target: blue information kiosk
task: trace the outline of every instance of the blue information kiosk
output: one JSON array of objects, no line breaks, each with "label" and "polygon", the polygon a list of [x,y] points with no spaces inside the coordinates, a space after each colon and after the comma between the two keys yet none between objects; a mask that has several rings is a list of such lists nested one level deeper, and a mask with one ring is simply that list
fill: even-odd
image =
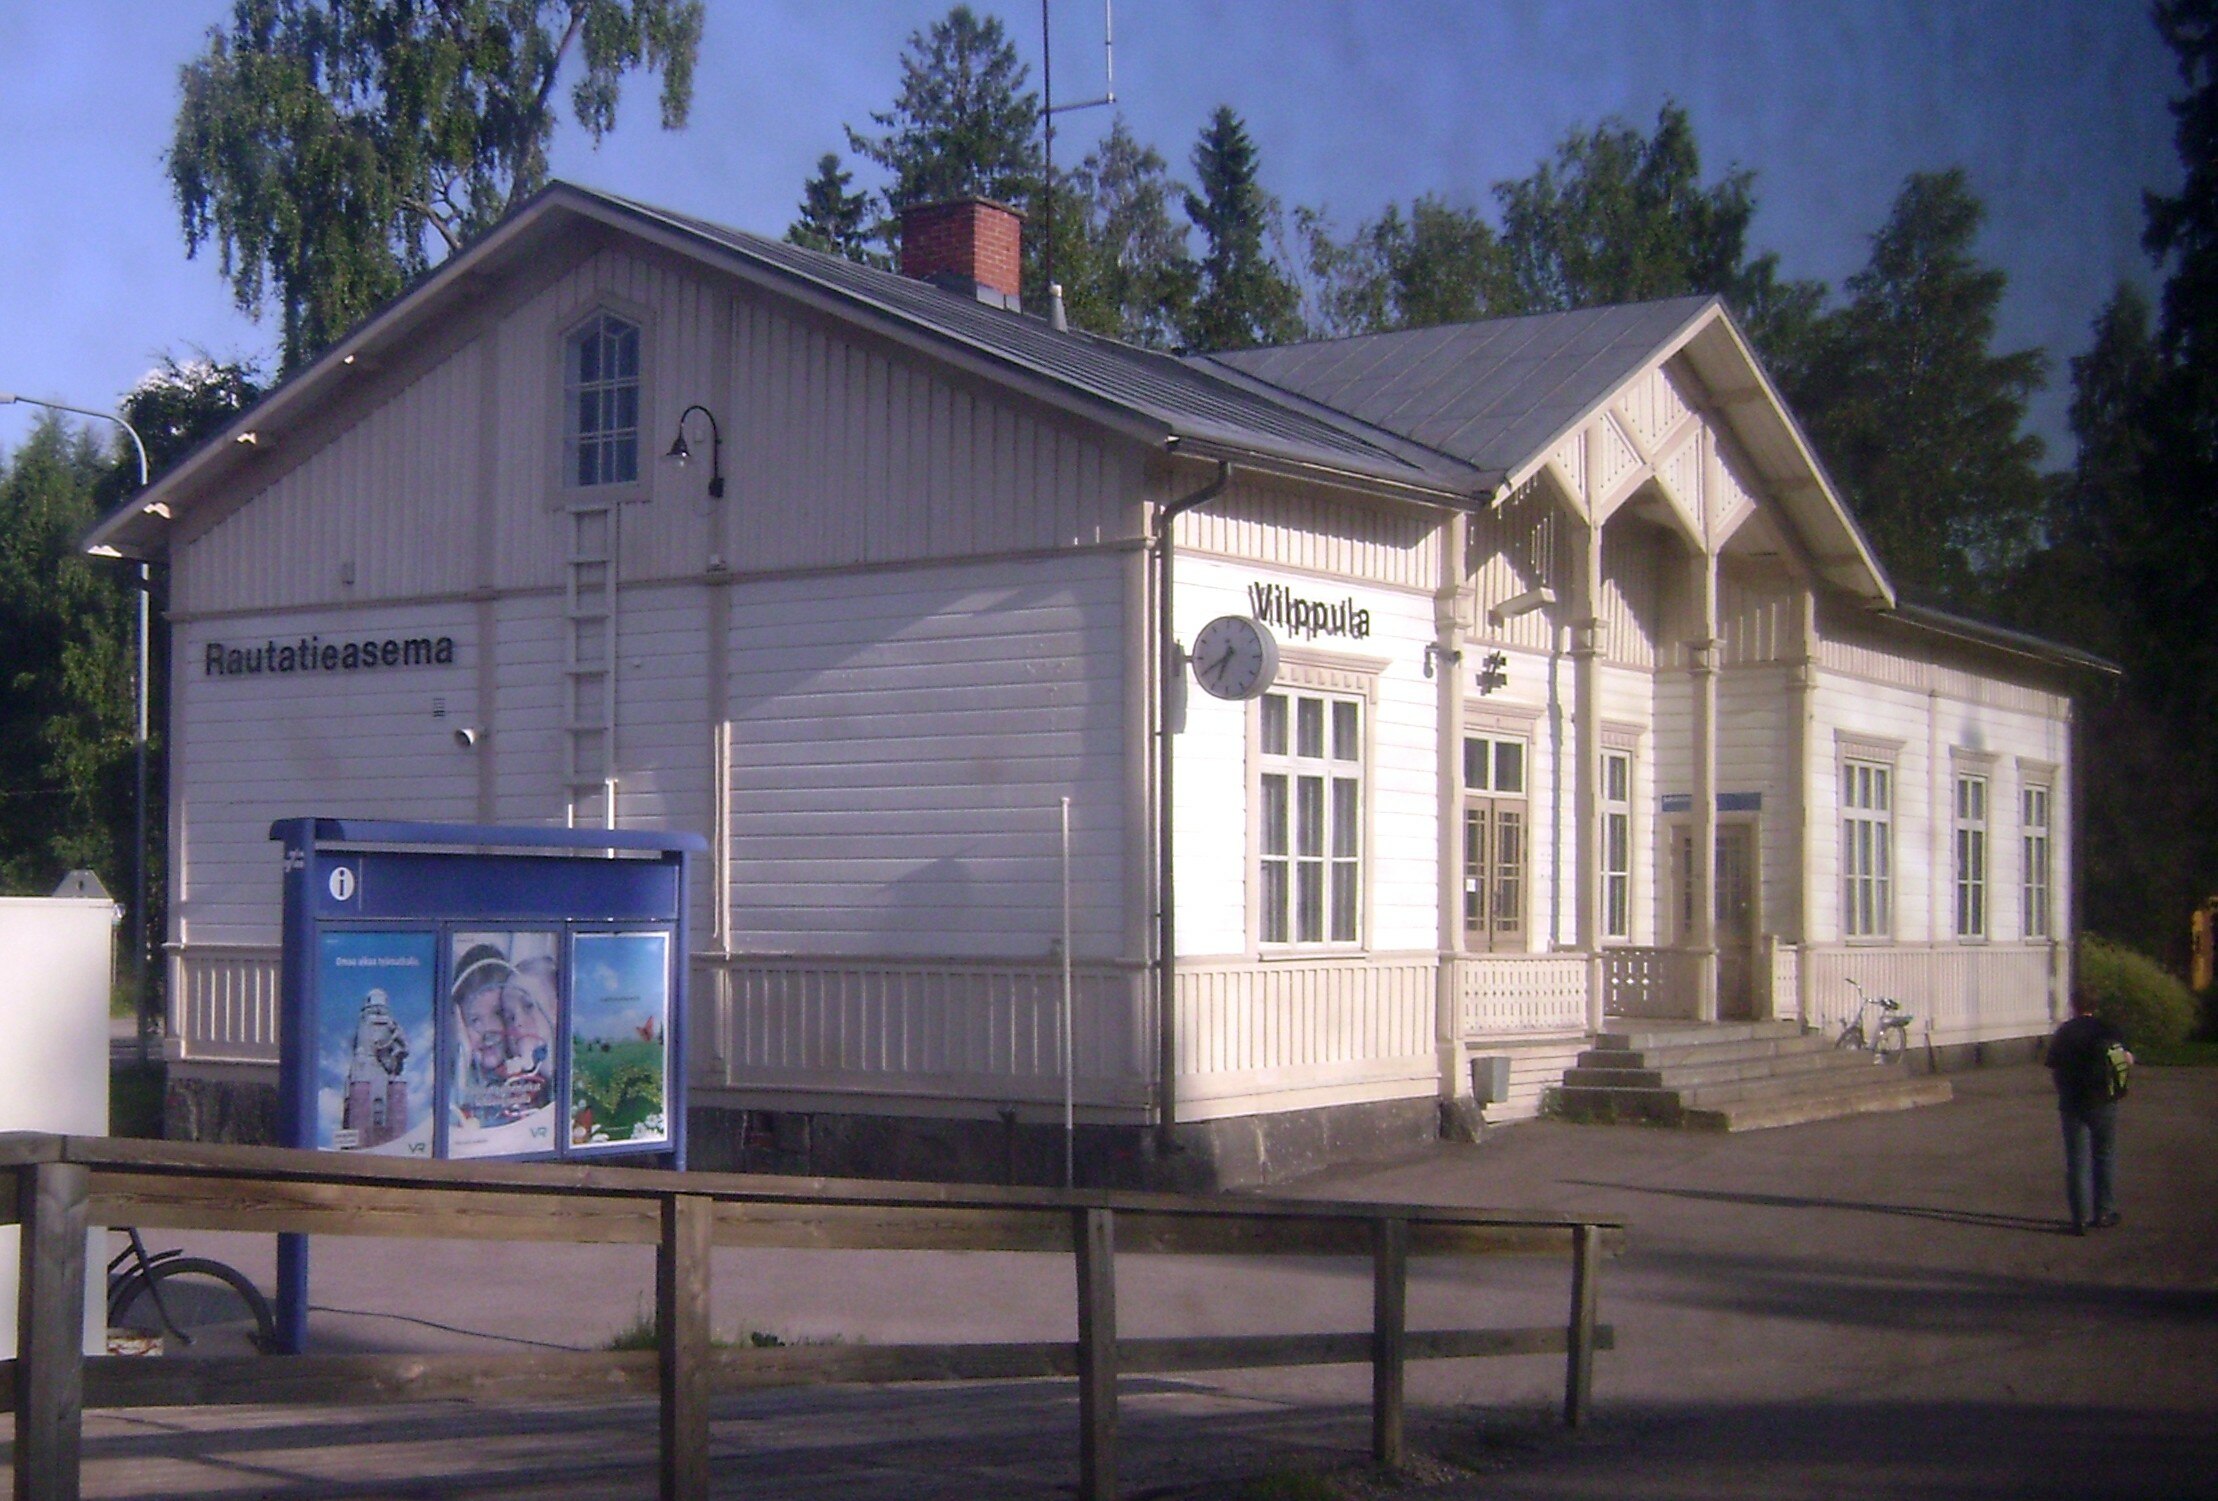
[{"label": "blue information kiosk", "polygon": [[[279,1112],[285,1146],[428,1159],[570,1160],[644,1158],[680,1168],[685,1164],[686,893],[691,860],[707,848],[699,835],[608,829],[563,829],[301,818],[273,823],[284,866]],[[279,1341],[290,1352],[304,1348],[307,1301],[307,1237],[279,1238]]]}]

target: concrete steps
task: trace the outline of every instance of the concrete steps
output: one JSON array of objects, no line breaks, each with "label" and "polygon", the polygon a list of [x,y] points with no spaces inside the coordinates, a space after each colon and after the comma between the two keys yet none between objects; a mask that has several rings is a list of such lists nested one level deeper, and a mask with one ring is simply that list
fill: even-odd
[{"label": "concrete steps", "polygon": [[1595,1046],[1581,1053],[1550,1100],[1555,1111],[1567,1118],[1603,1122],[1628,1121],[1727,1131],[1766,1128],[1868,1112],[1904,1109],[1947,1101],[1953,1094],[1947,1079],[1914,1071],[1905,1061],[1876,1064],[1868,1053],[1835,1049],[1821,1034],[1806,1033],[1792,1021],[1713,1024],[1637,1024],[1598,1035]]}]

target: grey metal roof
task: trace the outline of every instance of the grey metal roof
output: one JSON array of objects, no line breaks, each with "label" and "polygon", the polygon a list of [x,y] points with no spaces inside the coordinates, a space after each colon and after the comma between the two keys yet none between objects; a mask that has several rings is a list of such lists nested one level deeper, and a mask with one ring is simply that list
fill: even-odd
[{"label": "grey metal roof", "polygon": [[1715,301],[1709,297],[1691,297],[1193,357],[1189,363],[1227,367],[1453,456],[1496,480],[1522,464],[1593,408]]},{"label": "grey metal roof", "polygon": [[1042,318],[1018,314],[877,268],[595,190],[563,184],[563,190],[582,194],[629,214],[682,231],[770,270],[954,341],[968,349],[1118,408],[1146,416],[1182,440],[1271,455],[1290,461],[1463,494],[1480,491],[1480,480],[1465,465],[1389,433],[1367,431],[1363,423],[1255,388],[1252,383],[1179,358],[1077,331],[1055,331]]}]

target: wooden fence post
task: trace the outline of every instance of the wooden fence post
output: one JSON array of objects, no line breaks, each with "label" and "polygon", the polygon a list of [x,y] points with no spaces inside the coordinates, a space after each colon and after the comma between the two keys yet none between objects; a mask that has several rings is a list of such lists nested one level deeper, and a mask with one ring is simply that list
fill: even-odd
[{"label": "wooden fence post", "polygon": [[1383,1465],[1398,1468],[1405,1462],[1405,1382],[1408,1221],[1388,1217],[1374,1223],[1374,1298],[1372,1443],[1374,1458]]},{"label": "wooden fence post", "polygon": [[1581,1224],[1573,1227],[1573,1262],[1570,1324],[1567,1333],[1567,1368],[1564,1419],[1567,1426],[1581,1426],[1586,1419],[1590,1400],[1596,1330],[1598,1279],[1601,1244],[1601,1226],[1593,1224]]},{"label": "wooden fence post", "polygon": [[663,1501],[705,1501],[709,1494],[708,1405],[710,1386],[710,1254],[713,1241],[713,1201],[698,1194],[670,1194],[661,1198],[661,1231],[656,1264],[656,1325],[658,1333],[660,1406],[660,1495]]},{"label": "wooden fence post", "polygon": [[1083,1501],[1114,1501],[1116,1494],[1117,1369],[1113,1210],[1090,1208],[1074,1212],[1074,1245],[1076,1250],[1080,1445],[1079,1495]]},{"label": "wooden fence post", "polygon": [[17,1501],[74,1501],[79,1496],[83,1397],[83,1354],[89,1170],[80,1164],[42,1162],[17,1170],[20,1235],[20,1270],[15,1390],[14,1495]]}]

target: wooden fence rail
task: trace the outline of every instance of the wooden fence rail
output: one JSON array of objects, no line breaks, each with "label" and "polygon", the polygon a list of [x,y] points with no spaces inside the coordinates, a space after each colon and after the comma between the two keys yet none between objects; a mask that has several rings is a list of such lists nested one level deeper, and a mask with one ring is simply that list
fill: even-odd
[{"label": "wooden fence rail", "polygon": [[[548,1164],[435,1163],[278,1149],[8,1133],[0,1136],[0,1223],[22,1226],[18,1349],[8,1368],[15,1413],[14,1495],[21,1501],[75,1501],[84,1407],[230,1403],[411,1401],[458,1395],[519,1398],[652,1389],[660,1395],[660,1495],[690,1501],[709,1495],[708,1408],[712,1393],[817,1383],[1077,1376],[1080,1396],[1079,1495],[1114,1498],[1118,1374],[1353,1362],[1373,1365],[1373,1454],[1388,1465],[1404,1459],[1403,1369],[1407,1360],[1521,1354],[1566,1356],[1565,1421],[1585,1420],[1595,1351],[1612,1347],[1611,1329],[1597,1322],[1599,1259],[1623,1238],[1619,1224],[1444,1207],[783,1178]],[[81,1355],[86,1226],[93,1224],[425,1238],[655,1245],[658,1348],[652,1352],[549,1352],[512,1356],[292,1356],[245,1360],[151,1360]],[[1071,1254],[1076,1270],[1077,1342],[715,1349],[709,1331],[711,1249],[718,1247],[1021,1251]],[[1120,1253],[1366,1256],[1373,1266],[1374,1322],[1370,1333],[1119,1339],[1113,1259]],[[1407,1265],[1412,1256],[1567,1255],[1572,1269],[1567,1321],[1543,1328],[1407,1330]]]}]

